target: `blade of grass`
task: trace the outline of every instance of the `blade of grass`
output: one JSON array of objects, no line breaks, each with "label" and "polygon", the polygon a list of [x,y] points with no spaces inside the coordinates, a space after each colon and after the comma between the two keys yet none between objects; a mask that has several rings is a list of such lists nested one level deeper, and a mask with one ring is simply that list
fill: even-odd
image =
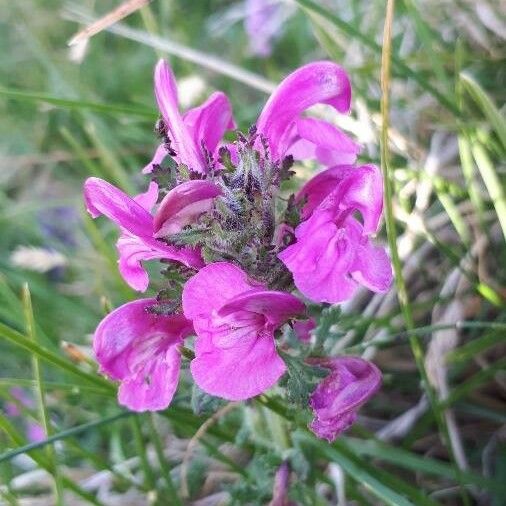
[{"label": "blade of grass", "polygon": [[107,417],[80,425],[72,428],[55,433],[41,441],[31,443],[22,445],[12,450],[0,454],[0,463],[11,459],[21,454],[28,453],[52,444],[57,441],[62,440],[79,435],[90,430],[101,426],[110,424],[124,418],[135,415],[135,413],[127,411],[124,411]]},{"label": "blade of grass", "polygon": [[447,361],[455,363],[468,361],[492,347],[497,346],[504,343],[504,330],[501,332],[493,332],[480,337],[475,338],[467,343],[455,349],[447,355]]},{"label": "blade of grass", "polygon": [[[64,487],[95,506],[105,506],[96,499],[94,495],[86,491],[72,480],[63,475],[62,475],[61,480]],[[0,411],[0,430],[7,434],[8,436],[17,447],[26,446],[26,441],[24,438],[10,422]],[[35,453],[32,453],[31,457],[35,461],[37,465],[45,470],[49,473],[53,473],[51,467],[44,454],[39,452]]]},{"label": "blade of grass", "polygon": [[504,150],[506,150],[506,121],[501,113],[497,108],[492,100],[474,78],[468,72],[460,72],[460,80],[466,90],[474,100],[479,107],[480,107],[494,129],[501,143]]},{"label": "blade of grass", "polygon": [[473,143],[471,148],[475,161],[486,187],[496,211],[497,215],[505,240],[506,240],[506,194],[503,185],[496,172],[494,166],[481,142],[478,141]]},{"label": "blade of grass", "polygon": [[449,395],[447,399],[440,403],[442,407],[446,408],[454,403],[488,381],[498,373],[504,373],[506,369],[506,358],[499,360],[485,368],[481,370],[466,381],[456,386]]},{"label": "blade of grass", "polygon": [[[347,35],[352,37],[358,40],[374,52],[378,56],[382,54],[382,47],[371,38],[360,32],[360,31],[317,3],[311,0],[295,0],[297,3],[308,11],[316,14],[327,20]],[[400,77],[409,77],[416,81],[420,86],[436,98],[439,102],[443,106],[458,117],[462,114],[453,100],[443,94],[433,86],[417,72],[413,70],[406,65],[396,56],[392,54],[392,61],[396,75]]]},{"label": "blade of grass", "polygon": [[[380,141],[381,155],[381,162],[385,192],[385,218],[388,238],[399,302],[408,331],[415,327],[413,315],[402,270],[402,266],[397,248],[397,235],[394,218],[393,207],[393,182],[390,173],[390,156],[388,143],[390,72],[392,32],[395,4],[395,0],[387,0],[386,12],[381,65],[381,111],[382,121]],[[421,342],[416,334],[410,333],[409,340],[411,348],[425,391],[433,412],[444,444],[448,448],[453,461],[455,462],[454,454],[444,416],[439,408],[436,396],[427,375],[423,350]],[[465,489],[463,481],[459,474],[459,482],[462,498],[465,505],[469,505],[469,499]],[[455,470],[460,471],[457,465]]]},{"label": "blade of grass", "polygon": [[165,481],[167,492],[167,498],[170,499],[170,504],[176,506],[182,506],[183,504],[179,496],[171,476],[171,471],[164,454],[162,442],[154,422],[154,414],[152,414],[147,419],[149,427],[150,436],[154,446],[157,456],[162,474]]},{"label": "blade of grass", "polygon": [[140,423],[139,418],[138,417],[131,419],[131,427],[133,434],[135,444],[137,449],[137,453],[140,459],[141,467],[143,471],[144,483],[145,487],[149,490],[153,490],[156,483],[153,471],[151,468],[148,458]]},{"label": "blade of grass", "polygon": [[154,109],[117,104],[109,104],[93,102],[80,99],[70,99],[58,97],[50,94],[41,92],[2,88],[0,86],[0,95],[13,100],[46,103],[60,108],[82,110],[91,110],[97,112],[109,114],[123,114],[129,116],[136,116],[154,122],[157,116],[157,111]]},{"label": "blade of grass", "polygon": [[[383,473],[377,468],[375,468],[363,460],[359,459],[348,450],[342,443],[338,442],[332,445],[305,434],[298,434],[297,437],[304,443],[316,450],[321,455],[325,455],[330,461],[339,464],[348,475],[365,487],[368,491],[386,504],[392,506],[398,506],[429,505],[434,506],[435,503],[427,499],[427,501],[414,503],[399,492],[402,487],[396,482],[397,488],[392,488],[391,483],[387,484],[385,475],[388,473]],[[399,482],[402,480],[395,480],[394,481]]]},{"label": "blade of grass", "polygon": [[98,386],[107,392],[115,392],[115,386],[106,380],[100,377],[80,369],[71,362],[61,357],[47,348],[35,343],[19,332],[0,322],[0,335],[14,344],[37,356],[48,363]]},{"label": "blade of grass", "polygon": [[[34,378],[36,382],[37,401],[40,419],[43,430],[46,437],[50,436],[52,431],[51,424],[45,400],[46,394],[39,359],[35,354],[32,354],[32,367]],[[27,336],[36,344],[37,340],[31,297],[28,285],[24,284],[22,292],[22,299]],[[56,454],[52,445],[49,445],[46,452],[52,473],[53,477],[56,502],[57,506],[63,506],[63,492],[61,478],[58,466]]]},{"label": "blade of grass", "polygon": [[[452,466],[440,461],[423,456],[420,456],[404,449],[395,447],[373,439],[366,440],[353,438],[344,438],[340,441],[345,446],[358,455],[372,457],[418,472],[437,475],[450,479],[458,481],[459,477],[458,474]],[[504,486],[498,483],[468,471],[462,471],[462,476],[468,483],[472,483],[493,490],[499,491],[504,490]]]},{"label": "blade of grass", "polygon": [[[108,27],[107,31],[175,56],[182,59],[199,65],[243,83],[262,92],[270,94],[275,89],[276,84],[266,79],[262,76],[246,70],[229,62],[224,60],[218,56],[199,51],[192,48],[144,31],[135,29],[121,23]],[[95,18],[75,8],[75,6],[68,6],[64,15],[69,19],[79,22],[93,22]]]}]

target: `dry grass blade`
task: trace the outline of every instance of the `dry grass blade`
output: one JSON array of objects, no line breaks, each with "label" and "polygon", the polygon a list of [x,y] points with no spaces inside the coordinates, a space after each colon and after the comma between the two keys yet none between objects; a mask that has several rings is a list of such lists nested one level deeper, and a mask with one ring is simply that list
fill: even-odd
[{"label": "dry grass blade", "polygon": [[68,43],[69,46],[73,46],[85,42],[95,35],[106,29],[115,23],[128,16],[149,3],[152,0],[128,0],[115,9],[106,14],[106,15],[95,21],[79,32],[70,39]]}]

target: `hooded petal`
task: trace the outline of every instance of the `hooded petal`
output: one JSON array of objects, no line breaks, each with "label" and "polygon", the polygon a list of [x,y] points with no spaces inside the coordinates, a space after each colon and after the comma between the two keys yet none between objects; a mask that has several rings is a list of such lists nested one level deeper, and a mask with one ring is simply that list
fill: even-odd
[{"label": "hooded petal", "polygon": [[[235,346],[225,348],[217,347],[211,342],[201,343],[201,348],[209,351],[198,354],[192,362],[190,367],[193,378],[199,387],[206,392],[230,400],[244,400],[256,396],[273,386],[285,372],[286,366],[276,351],[273,335],[252,328],[249,333],[243,335],[236,342]],[[211,341],[213,336],[208,335],[198,336],[198,340]]]},{"label": "hooded petal", "polygon": [[179,162],[185,164],[194,171],[201,172],[205,172],[205,165],[200,152],[199,146],[195,144],[194,140],[189,131],[179,111],[176,81],[172,72],[169,66],[164,60],[160,60],[156,66],[154,78],[155,86],[155,94],[159,109],[170,133],[171,146],[176,151]]},{"label": "hooded petal", "polygon": [[91,177],[85,181],[84,188],[84,196],[87,210],[94,219],[102,214],[106,216],[118,225],[131,233],[140,237],[151,237],[153,233],[153,218],[149,212],[133,199],[117,188],[109,183],[99,178]]},{"label": "hooded petal", "polygon": [[383,188],[381,175],[379,169],[373,165],[365,165],[358,167],[346,165],[331,168],[319,173],[305,184],[295,198],[299,201],[305,198],[307,202],[303,210],[303,218],[309,217],[316,208],[332,211],[336,215],[341,212],[348,214],[356,210],[360,211],[364,222],[364,233],[368,234],[373,233],[377,230],[381,216],[383,203]]},{"label": "hooded petal", "polygon": [[200,148],[203,144],[208,151],[213,154],[226,131],[237,127],[233,118],[232,107],[228,98],[223,92],[214,92],[202,105],[189,110],[184,116],[184,122],[193,138],[194,144]]},{"label": "hooded petal", "polygon": [[[330,166],[348,164],[354,163],[358,155],[361,150],[361,146],[355,142],[341,130],[335,126],[325,121],[314,118],[300,118],[296,120],[296,128],[301,140],[313,146],[314,152],[314,157],[318,159],[323,165]],[[291,153],[293,148],[289,148],[288,153]],[[295,154],[293,158],[298,158]]]},{"label": "hooded petal", "polygon": [[264,289],[265,287],[249,279],[244,271],[229,262],[215,262],[204,267],[194,276],[187,281],[183,289],[182,300],[184,313],[187,318],[192,320],[198,317],[207,317],[211,315],[213,311],[219,310],[225,304],[236,296],[252,289]]},{"label": "hooded petal", "polygon": [[356,412],[362,404],[374,395],[381,385],[381,373],[375,365],[358,357],[343,356],[315,361],[319,366],[330,369],[330,374],[317,386],[310,399],[310,405],[313,410],[315,417],[310,427],[317,436],[333,441],[340,433],[348,428],[356,420]]},{"label": "hooded petal", "polygon": [[213,199],[217,196],[221,194],[220,188],[210,181],[200,180],[192,180],[178,185],[167,194],[162,201],[154,217],[154,229],[157,236],[164,236],[169,234],[178,232],[185,226],[192,222],[201,214],[211,209],[213,205]]},{"label": "hooded petal", "polygon": [[330,61],[321,61],[308,64],[296,70],[282,81],[267,102],[258,120],[257,125],[258,132],[263,134],[269,141],[273,156],[282,156],[289,146],[290,137],[293,133],[291,126],[301,113],[310,107],[318,103],[328,104],[335,108],[338,112],[345,113],[349,111],[351,99],[351,86],[348,76],[342,67]]},{"label": "hooded petal", "polygon": [[176,347],[192,330],[191,323],[181,315],[163,316],[148,313],[147,308],[156,303],[156,299],[141,299],[121,306],[106,316],[98,326],[95,333],[93,347],[102,372],[112,378],[122,382],[119,393],[119,401],[131,409],[138,411],[164,409],[170,402],[177,386],[180,364],[180,357]]}]

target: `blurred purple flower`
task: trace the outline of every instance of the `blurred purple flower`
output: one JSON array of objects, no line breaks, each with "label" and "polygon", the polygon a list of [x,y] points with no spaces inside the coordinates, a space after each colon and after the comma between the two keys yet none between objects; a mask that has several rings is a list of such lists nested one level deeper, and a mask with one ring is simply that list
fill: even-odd
[{"label": "blurred purple flower", "polygon": [[203,268],[186,283],[183,292],[183,308],[185,316],[192,321],[197,335],[195,346],[195,358],[191,364],[192,375],[199,387],[207,393],[231,400],[243,400],[256,396],[274,385],[286,370],[285,364],[276,351],[273,332],[289,319],[303,312],[305,305],[289,293],[268,290],[265,286],[249,279],[246,273],[231,263],[217,262]]},{"label": "blurred purple flower", "polygon": [[103,214],[120,226],[122,233],[117,243],[119,254],[119,269],[126,282],[134,289],[142,292],[147,289],[149,282],[148,275],[141,263],[146,260],[159,259],[176,261],[195,268],[201,267],[203,263],[199,249],[187,247],[180,248],[166,244],[157,238],[162,235],[179,231],[199,214],[209,208],[212,199],[221,192],[212,182],[196,180],[184,183],[171,190],[165,197],[154,216],[150,212],[158,197],[158,188],[156,183],[151,183],[147,192],[132,198],[107,182],[98,178],[92,177],[85,181],[84,193],[87,210],[94,218]]},{"label": "blurred purple flower", "polygon": [[288,462],[284,461],[280,466],[277,471],[274,480],[273,495],[271,500],[268,506],[296,506],[295,502],[289,501],[288,495],[290,472],[290,468]]},{"label": "blurred purple flower", "polygon": [[[226,130],[235,128],[231,105],[226,95],[221,92],[214,92],[203,105],[189,110],[182,116],[179,110],[176,80],[170,67],[164,60],[160,60],[155,68],[154,79],[154,91],[159,108],[170,144],[170,149],[174,150],[176,162],[184,164],[192,170],[197,172],[204,173],[208,171],[207,155],[216,155],[217,148]],[[153,165],[160,164],[166,156],[170,154],[168,142],[163,142],[157,149],[151,162],[144,167],[143,173],[150,173],[153,169]]]},{"label": "blurred purple flower", "polygon": [[[46,435],[42,426],[37,422],[35,422],[28,418],[24,417],[22,418],[26,428],[26,436],[29,442],[35,443],[46,439]],[[16,401],[27,409],[34,409],[35,404],[32,398],[25,389],[16,386],[11,388],[9,392]],[[8,417],[20,417],[22,413],[18,404],[12,401],[5,404],[5,411]]]},{"label": "blurred purple flower", "polygon": [[282,34],[282,28],[284,23],[291,13],[285,8],[288,7],[278,0],[246,0],[244,4],[245,8],[245,18],[244,23],[246,32],[248,36],[250,54],[263,58],[268,57],[272,52],[272,43]]},{"label": "blurred purple flower", "polygon": [[[302,188],[297,196],[299,202],[306,202],[302,210],[302,217],[306,219],[295,230],[296,242],[282,251],[278,256],[293,274],[295,284],[302,293],[312,300],[318,302],[338,303],[351,298],[359,286],[363,285],[376,292],[386,292],[392,283],[392,271],[390,261],[384,248],[373,245],[369,235],[377,231],[381,217],[383,192],[381,176],[376,166],[364,165],[359,167],[339,166],[328,169],[317,175]],[[363,224],[352,215],[357,211],[361,213]]]},{"label": "blurred purple flower", "polygon": [[93,346],[101,371],[111,378],[121,382],[118,394],[118,402],[134,411],[153,411],[165,409],[170,403],[176,390],[180,371],[181,357],[177,348],[189,334],[193,332],[192,324],[183,315],[174,315],[166,316],[149,313],[147,309],[156,303],[156,299],[140,299],[120,306],[104,318],[95,331]]},{"label": "blurred purple flower", "polygon": [[319,437],[331,442],[355,422],[358,409],[374,395],[381,385],[381,373],[375,365],[358,357],[343,356],[332,358],[313,359],[311,363],[318,366],[330,369],[330,374],[322,380],[310,397],[310,406],[313,410],[314,418],[310,425],[310,429]]}]

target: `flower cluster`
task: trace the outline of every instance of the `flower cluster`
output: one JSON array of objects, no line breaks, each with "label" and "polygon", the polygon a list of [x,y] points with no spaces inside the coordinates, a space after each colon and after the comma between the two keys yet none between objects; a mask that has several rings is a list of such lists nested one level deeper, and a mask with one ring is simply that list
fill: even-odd
[{"label": "flower cluster", "polygon": [[[207,394],[231,400],[247,400],[276,385],[294,358],[284,336],[291,330],[306,347],[315,326],[302,300],[331,304],[348,300],[361,285],[381,293],[391,285],[391,267],[386,251],[372,242],[381,218],[383,193],[380,173],[374,165],[354,166],[361,147],[331,123],[303,115],[314,104],[327,104],[341,114],[350,111],[351,88],[348,76],[340,66],[325,61],[308,64],[289,75],[269,98],[254,127],[230,144],[222,140],[226,131],[235,128],[230,103],[224,94],[216,91],[205,103],[182,114],[178,106],[176,81],[169,66],[161,60],[155,69],[155,94],[161,115],[155,129],[162,140],[152,160],[142,171],[152,179],[146,192],[132,198],[104,180],[89,177],[84,188],[87,211],[94,217],[105,215],[120,227],[118,245],[120,274],[132,288],[143,293],[151,282],[143,262],[156,259],[165,265],[157,297],[135,300],[112,311],[97,327],[93,347],[102,372],[120,382],[119,402],[134,411],[161,410],[169,405],[176,391],[183,355],[192,354],[190,369],[195,383]],[[355,420],[356,410],[379,388],[381,375],[373,365],[357,357],[316,358],[301,354],[305,367],[329,373],[307,399],[316,416],[310,428],[319,436],[332,440]],[[294,162],[309,159],[326,167],[294,193]],[[192,352],[188,348],[191,336],[195,336]]]}]

